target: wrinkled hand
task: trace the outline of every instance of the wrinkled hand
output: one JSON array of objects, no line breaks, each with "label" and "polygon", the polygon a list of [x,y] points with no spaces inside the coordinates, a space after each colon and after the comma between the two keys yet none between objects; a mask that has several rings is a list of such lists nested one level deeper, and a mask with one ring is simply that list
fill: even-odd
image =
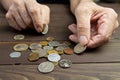
[{"label": "wrinkled hand", "polygon": [[[48,6],[37,3],[36,0],[14,0],[14,1],[11,6],[10,6],[8,11],[6,15],[6,18],[10,26],[16,29],[17,30],[22,30],[28,28],[36,28],[34,29],[38,32],[41,32],[43,27],[43,24],[47,24],[49,23],[50,11],[49,7]],[[34,26],[31,26],[32,25]]]},{"label": "wrinkled hand", "polygon": [[94,48],[99,46],[108,41],[110,37],[114,31],[118,26],[119,25],[118,22],[118,16],[114,10],[113,9],[99,6],[93,2],[90,2],[86,3],[80,3],[76,8],[74,12],[75,18],[76,16],[77,24],[78,25],[74,24],[69,25],[69,29],[73,32],[73,34],[69,36],[70,40],[71,40],[77,43],[80,42],[82,46],[87,45],[88,48]]}]

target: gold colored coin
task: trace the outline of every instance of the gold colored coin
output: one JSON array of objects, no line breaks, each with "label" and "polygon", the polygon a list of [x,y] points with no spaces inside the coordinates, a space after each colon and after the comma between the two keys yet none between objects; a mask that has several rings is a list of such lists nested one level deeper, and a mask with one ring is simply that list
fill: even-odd
[{"label": "gold colored coin", "polygon": [[48,56],[48,54],[47,54],[43,57],[47,58]]},{"label": "gold colored coin", "polygon": [[46,41],[42,41],[39,43],[43,46],[47,46],[48,44],[48,42]]},{"label": "gold colored coin", "polygon": [[58,64],[58,62],[51,62],[55,65],[53,66],[57,66]]},{"label": "gold colored coin", "polygon": [[74,53],[73,49],[69,48],[65,48],[67,49],[64,49],[64,53],[70,55],[72,55]]},{"label": "gold colored coin", "polygon": [[50,54],[54,53],[58,54],[58,51],[54,50],[48,50],[47,53]]},{"label": "gold colored coin", "polygon": [[26,44],[18,44],[14,45],[13,49],[16,51],[24,51],[28,49],[28,45]]},{"label": "gold colored coin", "polygon": [[37,61],[39,58],[39,53],[30,53],[29,57],[28,58],[29,61]]},{"label": "gold colored coin", "polygon": [[57,52],[59,53],[58,54],[62,55],[63,53],[64,55],[64,51],[62,50]]},{"label": "gold colored coin", "polygon": [[54,37],[47,37],[47,39],[45,40],[49,41],[53,41],[54,39]]}]

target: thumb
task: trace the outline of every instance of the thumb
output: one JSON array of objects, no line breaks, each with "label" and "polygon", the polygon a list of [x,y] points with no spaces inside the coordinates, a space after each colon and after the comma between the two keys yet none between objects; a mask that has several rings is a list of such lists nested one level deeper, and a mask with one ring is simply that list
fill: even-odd
[{"label": "thumb", "polygon": [[90,20],[91,16],[87,14],[80,14],[82,15],[78,14],[80,15],[76,16],[77,22],[77,28],[78,40],[82,46],[84,46],[88,44],[90,37]]}]

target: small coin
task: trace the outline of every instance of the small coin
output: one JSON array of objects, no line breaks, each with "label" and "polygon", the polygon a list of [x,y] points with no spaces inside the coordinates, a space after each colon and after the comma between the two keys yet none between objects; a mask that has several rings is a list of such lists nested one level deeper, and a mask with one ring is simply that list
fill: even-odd
[{"label": "small coin", "polygon": [[28,49],[28,45],[26,44],[18,44],[14,45],[13,49],[16,51],[24,51]]},{"label": "small coin", "polygon": [[53,71],[54,69],[54,64],[50,62],[46,61],[48,62],[44,62],[40,64],[39,63],[38,70],[42,73],[48,73]]},{"label": "small coin", "polygon": [[48,33],[48,29],[49,29],[47,24],[43,24],[43,29],[42,34],[47,34]]},{"label": "small coin", "polygon": [[47,53],[47,51],[41,48],[40,48],[36,50],[30,50],[34,53],[39,53],[39,56],[40,58],[45,56]]},{"label": "small coin", "polygon": [[39,53],[30,53],[28,59],[30,61],[37,61],[39,58]]},{"label": "small coin", "polygon": [[61,44],[57,41],[50,41],[48,44],[49,46],[56,47],[60,45]]},{"label": "small coin", "polygon": [[33,43],[32,44],[31,43],[29,47],[31,50],[35,50],[38,49],[42,47],[41,44],[37,43]]},{"label": "small coin", "polygon": [[86,50],[86,45],[85,47],[80,45],[80,43],[78,44],[74,47],[74,51],[76,54],[80,54]]},{"label": "small coin", "polygon": [[19,58],[21,56],[21,52],[12,52],[12,54],[11,52],[9,56],[12,58]]},{"label": "small coin", "polygon": [[54,39],[54,37],[47,37],[47,39],[45,40],[49,41],[53,41]]},{"label": "small coin", "polygon": [[62,43],[68,46],[72,45],[71,44],[71,42],[69,41],[65,41]]},{"label": "small coin", "polygon": [[51,62],[55,65],[53,66],[57,66],[58,64],[58,62]]},{"label": "small coin", "polygon": [[48,42],[46,41],[42,41],[39,43],[43,46],[47,46],[48,44]]},{"label": "small coin", "polygon": [[51,46],[44,46],[43,49],[47,51],[49,50],[53,50],[53,47]]},{"label": "small coin", "polygon": [[63,45],[59,45],[60,46],[56,47],[56,50],[59,51],[64,51],[62,50],[66,49],[70,47]]},{"label": "small coin", "polygon": [[20,34],[14,36],[14,40],[23,40],[24,39],[24,35]]},{"label": "small coin", "polygon": [[48,50],[47,52],[48,54],[52,54],[53,53],[58,54],[58,51],[54,50]]},{"label": "small coin", "polygon": [[60,55],[64,54],[64,53],[63,49],[62,51],[58,51],[59,56]]},{"label": "small coin", "polygon": [[73,49],[69,48],[65,49],[64,48],[64,53],[68,54],[69,55],[74,54],[74,53]]},{"label": "small coin", "polygon": [[59,61],[59,66],[63,68],[67,68],[71,67],[72,63],[71,60],[65,59],[63,59]]},{"label": "small coin", "polygon": [[52,62],[58,62],[61,58],[61,56],[55,53],[50,54],[48,56],[48,60]]}]

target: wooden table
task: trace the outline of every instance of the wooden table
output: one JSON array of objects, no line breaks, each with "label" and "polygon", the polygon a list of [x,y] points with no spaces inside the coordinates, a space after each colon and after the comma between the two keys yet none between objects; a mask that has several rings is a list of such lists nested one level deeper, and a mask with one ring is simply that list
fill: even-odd
[{"label": "wooden table", "polygon": [[[71,33],[68,29],[67,26],[72,23],[76,21],[75,20],[72,14],[70,13],[68,5],[58,4],[48,4],[49,7],[50,5],[51,11],[51,21],[49,26],[50,28],[48,34],[44,35],[38,34],[33,30],[29,30],[21,32],[16,31],[8,26],[7,22],[5,19],[5,11],[0,6],[0,80],[46,80],[120,80],[120,34],[120,28],[118,28],[111,38],[109,42],[102,46],[96,49],[91,50],[87,50],[81,55],[62,55],[62,58],[64,58],[72,60],[73,64],[71,68],[65,69],[60,68],[59,66],[55,67],[55,70],[52,72],[48,74],[41,74],[37,69],[38,64],[39,64],[44,61],[48,61],[45,59],[40,59],[36,62],[29,62],[27,59],[28,56],[30,52],[29,50],[22,52],[22,56],[18,59],[11,59],[9,56],[9,55],[13,50],[13,46],[17,43],[26,43],[28,44],[32,42],[39,42],[46,39],[46,37],[51,36],[55,37],[56,40],[60,41],[64,41],[69,40],[68,37]],[[118,14],[120,13],[119,8],[120,10],[120,4],[99,4],[101,5],[114,8]],[[12,38],[17,34],[24,34],[25,36],[25,40],[21,41],[16,41]],[[75,44],[74,42],[73,45]]]}]

